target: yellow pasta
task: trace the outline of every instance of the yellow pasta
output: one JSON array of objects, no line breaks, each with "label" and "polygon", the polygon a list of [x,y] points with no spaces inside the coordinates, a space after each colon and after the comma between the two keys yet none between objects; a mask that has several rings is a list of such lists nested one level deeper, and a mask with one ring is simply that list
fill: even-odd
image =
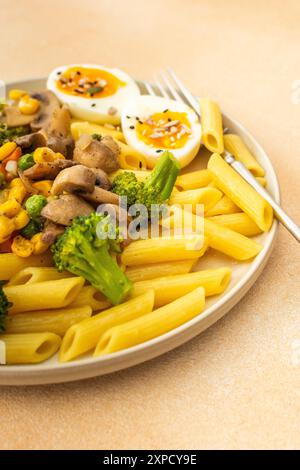
[{"label": "yellow pasta", "polygon": [[212,182],[213,176],[208,169],[203,169],[201,170],[195,171],[180,175],[177,178],[175,185],[182,190],[189,190],[196,189],[208,186]]},{"label": "yellow pasta", "polygon": [[14,314],[22,312],[47,309],[62,308],[68,305],[75,300],[83,286],[85,281],[80,277],[73,277],[64,279],[47,281],[43,282],[30,284],[30,287],[25,285],[9,286],[4,286],[4,291],[8,299],[13,304],[9,311],[10,314]]},{"label": "yellow pasta", "polygon": [[143,181],[149,176],[151,172],[147,170],[136,170],[120,169],[108,175],[111,182],[115,179],[115,177],[127,171],[130,171],[135,174],[136,177],[138,181]]},{"label": "yellow pasta", "polygon": [[134,282],[157,278],[158,277],[164,276],[181,274],[185,274],[190,272],[196,260],[183,260],[181,261],[165,262],[159,263],[140,266],[131,266],[126,269],[126,274],[129,279]]},{"label": "yellow pasta", "polygon": [[5,327],[6,325],[5,333],[12,333],[16,334],[25,333],[43,332],[47,331],[62,336],[72,325],[80,322],[87,318],[91,317],[92,311],[91,307],[87,306],[82,306],[84,307],[59,309],[35,311],[33,312],[21,313],[17,315],[8,315],[6,321]]},{"label": "yellow pasta", "polygon": [[241,212],[234,214],[219,215],[212,217],[207,218],[213,222],[214,222],[237,232],[241,234],[249,237],[257,235],[263,232],[256,224],[247,214]]},{"label": "yellow pasta", "polygon": [[240,136],[233,134],[225,134],[224,137],[224,141],[225,149],[233,155],[236,159],[240,161],[256,176],[263,177],[265,173],[264,169],[261,167],[245,144]]},{"label": "yellow pasta", "polygon": [[120,148],[119,161],[121,168],[129,170],[147,170],[147,161],[144,155],[139,152],[133,148],[122,142],[118,141],[118,144]]},{"label": "yellow pasta", "polygon": [[125,142],[124,136],[122,132],[110,127],[84,121],[73,121],[71,124],[71,133],[74,140],[78,140],[82,134],[88,134],[90,135],[95,134],[99,134],[103,136],[109,135],[116,139],[120,141]]},{"label": "yellow pasta", "polygon": [[4,253],[0,255],[0,280],[8,280],[10,279],[21,270],[30,267],[46,267],[53,266],[53,261],[51,255],[46,253],[41,255],[31,256],[27,258],[21,258],[16,255],[12,253]]},{"label": "yellow pasta", "polygon": [[43,362],[55,354],[59,349],[61,342],[60,336],[50,332],[44,332],[42,333],[14,334],[8,334],[0,335],[0,340],[5,343],[6,364],[30,364]]},{"label": "yellow pasta", "polygon": [[222,117],[220,109],[217,103],[213,101],[208,98],[204,98],[200,100],[201,115],[202,135],[202,139],[204,144],[206,148],[212,152],[223,153],[224,149],[223,134]]},{"label": "yellow pasta", "polygon": [[154,291],[151,290],[124,303],[113,307],[73,326],[67,331],[63,339],[62,345],[60,350],[59,359],[63,362],[71,360],[93,349],[96,345],[101,335],[108,329],[112,327],[137,318],[152,311],[154,303]]},{"label": "yellow pasta", "polygon": [[205,304],[205,293],[204,288],[200,287],[169,304],[141,317],[110,329],[101,336],[94,352],[94,356],[98,356],[108,354],[137,345],[146,341],[150,340],[184,324],[201,313]]},{"label": "yellow pasta", "polygon": [[52,280],[63,279],[69,277],[73,277],[73,275],[67,271],[59,272],[56,268],[52,267],[28,267],[21,270],[12,277],[6,285],[8,286],[15,285],[29,284],[48,281]]},{"label": "yellow pasta", "polygon": [[[200,217],[194,214],[190,217],[183,217],[184,213],[180,208],[175,208],[173,213],[165,223],[178,227],[181,223],[190,224],[191,229],[195,230],[198,227],[203,223],[205,237],[209,246],[221,252],[238,260],[242,261],[250,259],[256,256],[262,250],[262,245],[236,232],[218,224],[206,218]],[[185,225],[184,229],[188,229],[189,227]]]},{"label": "yellow pasta", "polygon": [[233,202],[228,196],[224,195],[214,206],[205,211],[205,216],[209,217],[217,215],[230,214],[236,213],[241,211],[241,209],[235,204]]},{"label": "yellow pasta", "polygon": [[269,230],[272,224],[273,216],[273,211],[270,205],[229,165],[225,162],[221,156],[215,153],[210,158],[208,165],[213,174],[218,187],[239,207],[264,231]]},{"label": "yellow pasta", "polygon": [[100,292],[92,286],[84,286],[81,290],[78,295],[75,299],[68,307],[81,307],[87,305],[91,307],[93,311],[98,311],[107,308],[111,305],[110,301]]},{"label": "yellow pasta", "polygon": [[[207,246],[201,238],[204,237],[195,237],[194,240],[187,237],[160,237],[156,238],[135,241],[125,248],[121,256],[121,260],[124,265],[127,266],[150,264],[161,262],[166,262],[180,260],[197,259],[203,255],[206,250]],[[196,250],[198,242],[200,246]],[[195,242],[195,248],[192,247]]]},{"label": "yellow pasta", "polygon": [[218,189],[212,188],[206,187],[208,188],[203,188],[190,190],[180,191],[172,194],[169,203],[170,205],[177,204],[181,205],[190,204],[194,213],[197,213],[197,205],[203,205],[204,211],[208,210],[216,204],[222,197],[222,193]]},{"label": "yellow pasta", "polygon": [[184,295],[201,286],[205,289],[205,295],[210,296],[220,294],[225,290],[229,283],[231,276],[231,270],[228,268],[217,268],[179,275],[167,276],[145,281],[136,282],[134,286],[133,295],[138,295],[152,288],[155,293],[155,301],[154,306],[159,307],[171,302]]}]

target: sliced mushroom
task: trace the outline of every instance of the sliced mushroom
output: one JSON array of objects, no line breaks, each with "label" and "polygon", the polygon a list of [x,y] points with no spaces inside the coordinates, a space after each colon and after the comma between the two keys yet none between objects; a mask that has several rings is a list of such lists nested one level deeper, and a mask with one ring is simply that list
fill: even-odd
[{"label": "sliced mushroom", "polygon": [[51,200],[42,210],[41,215],[47,219],[59,225],[67,226],[71,224],[73,219],[78,216],[84,216],[89,214],[94,211],[93,207],[79,197],[72,194],[67,195],[63,195],[56,199]]},{"label": "sliced mushroom", "polygon": [[115,194],[111,192],[98,187],[95,187],[94,191],[90,193],[86,192],[83,192],[79,194],[85,199],[96,204],[102,204],[104,203],[118,205],[120,200],[118,195]]},{"label": "sliced mushroom", "polygon": [[85,192],[92,193],[95,187],[96,177],[92,170],[82,165],[77,165],[72,167],[64,169],[58,174],[54,181],[51,191],[52,195],[58,195],[64,192],[76,192],[81,191]]},{"label": "sliced mushroom", "polygon": [[55,179],[58,174],[63,170],[70,167],[71,167],[77,164],[70,160],[62,159],[58,159],[52,162],[48,162],[38,163],[28,169],[24,171],[24,176],[30,179],[34,180],[51,179]]},{"label": "sliced mushroom", "polygon": [[65,227],[61,225],[59,225],[49,220],[46,220],[43,230],[42,235],[42,241],[47,244],[51,245],[52,244],[56,241],[57,237],[63,233],[65,229]]},{"label": "sliced mushroom", "polygon": [[96,186],[98,186],[106,190],[110,190],[112,185],[107,175],[103,170],[94,168],[91,168],[96,178]]},{"label": "sliced mushroom", "polygon": [[17,104],[13,104],[15,105],[6,106],[3,111],[3,118],[2,120],[9,128],[14,127],[23,126],[31,124],[32,121],[38,117],[38,113],[37,113],[30,115],[22,114],[19,109]]},{"label": "sliced mushroom", "polygon": [[39,147],[43,147],[47,145],[47,138],[45,134],[41,131],[33,133],[24,135],[15,139],[16,144],[22,148],[23,149],[32,148],[34,151],[34,149]]},{"label": "sliced mushroom", "polygon": [[53,135],[65,138],[69,136],[70,132],[71,119],[71,115],[68,109],[64,105],[63,107],[55,109],[52,114],[50,119],[48,121],[47,125],[43,126],[43,128],[48,136]]},{"label": "sliced mushroom", "polygon": [[40,109],[36,116],[34,118],[31,123],[31,128],[34,132],[39,130],[48,126],[52,118],[52,116],[55,111],[60,109],[60,104],[55,94],[48,90],[46,90],[41,92],[32,94],[32,97],[39,100],[41,104]]},{"label": "sliced mushroom", "polygon": [[118,145],[111,136],[106,136],[100,141],[93,139],[88,141],[85,134],[83,134],[76,143],[73,156],[74,160],[75,161],[88,167],[93,168],[101,169],[107,173],[115,171],[119,168],[119,162],[118,158],[120,151],[120,149]]},{"label": "sliced mushroom", "polygon": [[30,179],[24,175],[24,172],[19,169],[18,170],[18,174],[23,183],[26,190],[29,194],[38,194],[38,190],[32,186]]},{"label": "sliced mushroom", "polygon": [[54,135],[50,135],[49,137],[48,135],[47,146],[50,148],[55,152],[58,152],[64,155],[66,158],[71,159],[73,155],[74,145],[74,141],[71,136],[69,137],[63,137]]}]

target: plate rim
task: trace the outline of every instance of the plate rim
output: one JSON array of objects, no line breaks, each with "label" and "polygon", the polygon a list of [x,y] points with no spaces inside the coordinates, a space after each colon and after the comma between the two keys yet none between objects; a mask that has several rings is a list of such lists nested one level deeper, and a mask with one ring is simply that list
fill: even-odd
[{"label": "plate rim", "polygon": [[[114,372],[139,364],[163,354],[182,345],[208,328],[222,317],[241,300],[257,279],[263,270],[273,250],[278,232],[278,221],[274,219],[271,229],[268,233],[262,250],[256,258],[249,263],[249,268],[231,289],[226,292],[212,305],[191,320],[160,336],[122,351],[99,357],[85,357],[69,362],[57,365],[50,363],[43,363],[31,365],[8,365],[0,366],[0,385],[34,385],[67,382],[77,380],[81,380]],[[223,111],[222,115],[225,121],[229,121],[251,141],[263,156],[267,163],[267,172],[272,180],[272,192],[276,202],[280,204],[280,187],[276,172],[269,157],[260,144],[244,126]],[[27,79],[12,81],[5,83],[8,89],[16,86],[21,87],[30,83],[46,81],[46,77],[35,77]],[[136,80],[139,85],[144,83],[140,80]]]}]

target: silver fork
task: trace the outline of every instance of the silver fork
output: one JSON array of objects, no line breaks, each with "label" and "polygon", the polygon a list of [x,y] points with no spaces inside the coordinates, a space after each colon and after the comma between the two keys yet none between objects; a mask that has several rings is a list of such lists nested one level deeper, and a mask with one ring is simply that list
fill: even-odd
[{"label": "silver fork", "polygon": [[[243,163],[235,159],[233,155],[226,151],[225,150],[223,155],[226,162],[233,167],[235,171],[247,181],[272,207],[277,218],[295,238],[300,243],[300,228],[288,215],[265,189],[258,183],[256,179]],[[154,83],[162,96],[166,98],[170,98],[188,105],[192,107],[201,121],[201,115],[200,106],[197,99],[193,95],[176,75],[173,70],[169,68],[166,73],[160,73],[159,78],[154,79]],[[144,82],[145,87],[149,95],[158,96],[152,85],[148,82]],[[224,133],[228,131],[228,129],[224,129]],[[181,94],[177,91],[179,90]]]}]

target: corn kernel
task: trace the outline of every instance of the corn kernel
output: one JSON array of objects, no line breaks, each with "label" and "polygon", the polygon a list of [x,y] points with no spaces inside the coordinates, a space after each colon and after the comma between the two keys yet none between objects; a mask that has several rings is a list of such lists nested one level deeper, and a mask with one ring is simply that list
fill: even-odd
[{"label": "corn kernel", "polygon": [[36,234],[31,238],[31,242],[33,245],[33,254],[38,255],[44,253],[48,249],[50,245],[44,242],[43,243],[42,236],[43,235],[41,232]]},{"label": "corn kernel", "polygon": [[24,258],[28,257],[32,254],[33,250],[33,246],[32,242],[19,235],[15,237],[14,238],[12,244],[11,249],[13,253],[20,257],[24,257]]},{"label": "corn kernel", "polygon": [[15,199],[21,204],[23,201],[27,193],[26,189],[23,184],[23,186],[18,186],[12,187],[9,191],[8,195],[8,199]]},{"label": "corn kernel", "polygon": [[5,203],[0,204],[0,214],[3,215],[4,215],[10,218],[14,217],[20,212],[21,208],[21,206],[19,202],[15,199],[10,199],[4,202]]},{"label": "corn kernel", "polygon": [[21,186],[24,187],[24,185],[21,179],[22,178],[15,178],[11,181],[10,186],[10,188],[17,187]]},{"label": "corn kernel", "polygon": [[39,181],[32,184],[33,187],[38,190],[39,194],[44,195],[42,196],[48,197],[50,196],[50,192],[53,184],[53,181],[49,180],[41,180],[43,181]]},{"label": "corn kernel", "polygon": [[2,243],[8,239],[15,229],[13,220],[10,219],[4,215],[0,215],[0,243]]},{"label": "corn kernel", "polygon": [[40,147],[36,149],[33,154],[33,158],[36,163],[52,162],[57,159],[58,159],[54,151],[47,147]]},{"label": "corn kernel", "polygon": [[65,157],[62,153],[58,152],[56,152],[56,158],[59,159],[65,159]]},{"label": "corn kernel", "polygon": [[8,142],[6,143],[0,147],[0,162],[4,160],[6,158],[16,149],[17,145],[15,142]]},{"label": "corn kernel", "polygon": [[20,230],[26,226],[29,223],[30,219],[29,215],[28,214],[25,209],[21,209],[19,213],[13,218],[15,229],[16,230]]},{"label": "corn kernel", "polygon": [[34,114],[38,111],[40,107],[40,103],[39,100],[32,98],[28,95],[24,95],[20,100],[18,106],[19,109],[22,114],[29,115]]},{"label": "corn kernel", "polygon": [[19,89],[13,89],[9,91],[9,99],[12,100],[17,101],[21,99],[22,97],[23,96],[27,94],[27,92],[23,90]]}]

